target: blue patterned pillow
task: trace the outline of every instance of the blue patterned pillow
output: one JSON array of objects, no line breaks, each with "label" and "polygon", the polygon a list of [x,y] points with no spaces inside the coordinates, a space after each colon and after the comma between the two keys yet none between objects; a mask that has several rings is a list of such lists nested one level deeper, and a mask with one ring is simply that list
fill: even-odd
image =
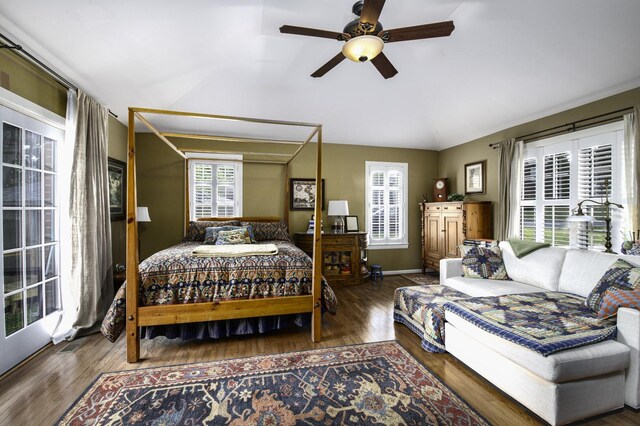
[{"label": "blue patterned pillow", "polygon": [[239,226],[220,226],[216,227],[210,227],[206,228],[204,243],[208,245],[214,245],[220,231],[226,231],[230,230],[243,229],[243,227]]},{"label": "blue patterned pillow", "polygon": [[597,314],[600,310],[604,296],[607,290],[611,289],[616,290],[635,290],[637,287],[640,291],[640,268],[622,259],[619,259],[611,265],[588,296],[585,305]]},{"label": "blue patterned pillow", "polygon": [[251,243],[257,243],[253,234],[253,229],[251,225],[246,226],[230,226],[212,227],[206,228],[206,231],[204,243],[208,245],[215,245],[218,235],[219,231],[224,231],[240,229],[245,229],[248,231]]},{"label": "blue patterned pillow", "polygon": [[241,225],[240,221],[236,220],[232,220],[230,221],[191,221],[188,228],[187,232],[183,241],[187,242],[190,241],[199,241],[201,242],[205,240],[206,228],[211,227],[216,227],[228,225],[231,226],[239,226]]},{"label": "blue patterned pillow", "polygon": [[499,280],[510,280],[505,267],[500,248],[496,246],[487,247],[459,246],[463,257],[462,261],[463,271],[463,276],[469,278],[475,278]]},{"label": "blue patterned pillow", "polygon": [[246,244],[250,244],[251,242],[250,236],[248,231],[245,227],[240,229],[230,230],[222,230],[218,232],[218,235],[216,240],[215,245],[225,245]]}]

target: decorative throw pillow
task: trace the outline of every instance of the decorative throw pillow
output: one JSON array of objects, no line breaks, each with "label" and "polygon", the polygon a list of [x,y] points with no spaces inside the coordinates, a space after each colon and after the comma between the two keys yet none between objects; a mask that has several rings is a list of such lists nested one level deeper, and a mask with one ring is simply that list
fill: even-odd
[{"label": "decorative throw pillow", "polygon": [[230,226],[212,227],[206,228],[205,238],[204,243],[208,245],[215,245],[218,235],[219,231],[226,231],[231,230],[244,229],[248,232],[250,239],[250,243],[256,243],[255,237],[253,235],[253,229],[251,225],[246,226]]},{"label": "decorative throw pillow", "polygon": [[228,230],[227,231],[223,230],[219,231],[215,244],[216,245],[225,245],[246,244],[250,244],[251,242],[249,234],[246,228],[240,228],[242,229]]},{"label": "decorative throw pillow", "polygon": [[622,307],[640,309],[640,291],[618,290],[610,288],[604,293],[598,314],[598,318],[605,319],[617,315],[618,309]]},{"label": "decorative throw pillow", "polygon": [[288,232],[287,224],[283,222],[242,222],[242,226],[252,226],[254,235],[256,241],[276,240],[291,241]]},{"label": "decorative throw pillow", "polygon": [[463,256],[462,263],[464,277],[499,280],[510,280],[507,273],[500,248],[496,246],[490,247],[459,246]]},{"label": "decorative throw pillow", "polygon": [[214,245],[218,236],[218,233],[221,231],[235,230],[240,229],[245,229],[240,226],[219,226],[217,227],[210,227],[206,228],[204,243],[208,245]]},{"label": "decorative throw pillow", "polygon": [[598,313],[600,309],[605,292],[609,289],[618,290],[633,290],[640,286],[640,267],[635,266],[622,259],[619,259],[611,265],[588,296],[585,303],[593,312]]},{"label": "decorative throw pillow", "polygon": [[183,240],[184,242],[193,241],[204,241],[206,233],[206,228],[210,227],[229,226],[240,226],[240,221],[233,220],[231,221],[191,221],[184,239]]}]

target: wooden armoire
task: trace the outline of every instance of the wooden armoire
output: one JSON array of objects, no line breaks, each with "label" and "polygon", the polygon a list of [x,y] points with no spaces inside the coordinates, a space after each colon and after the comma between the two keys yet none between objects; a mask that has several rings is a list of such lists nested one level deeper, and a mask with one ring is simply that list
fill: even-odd
[{"label": "wooden armoire", "polygon": [[427,268],[439,270],[439,261],[443,258],[453,258],[460,257],[459,245],[466,239],[491,239],[493,233],[491,211],[491,201],[469,201],[467,202],[442,202],[420,203],[421,215],[423,273]]}]

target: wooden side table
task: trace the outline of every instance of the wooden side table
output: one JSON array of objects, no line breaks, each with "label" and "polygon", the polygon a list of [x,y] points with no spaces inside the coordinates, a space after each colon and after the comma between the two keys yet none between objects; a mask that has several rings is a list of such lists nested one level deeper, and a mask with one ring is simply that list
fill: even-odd
[{"label": "wooden side table", "polygon": [[114,295],[116,294],[119,289],[126,279],[126,271],[121,271],[123,272],[114,272],[113,275]]},{"label": "wooden side table", "polygon": [[[334,285],[357,285],[369,280],[369,270],[367,264],[367,232],[342,233],[324,232],[322,236],[321,245],[322,249],[321,254],[323,274],[329,284]],[[311,257],[313,252],[313,234],[298,232],[293,235],[295,244]]]}]

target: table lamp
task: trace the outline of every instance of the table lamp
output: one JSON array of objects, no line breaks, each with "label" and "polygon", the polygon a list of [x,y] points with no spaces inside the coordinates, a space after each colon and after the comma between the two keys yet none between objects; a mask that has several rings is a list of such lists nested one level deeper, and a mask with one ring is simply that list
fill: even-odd
[{"label": "table lamp", "polygon": [[338,233],[344,233],[344,223],[343,216],[349,215],[348,200],[333,200],[329,201],[328,210],[328,216],[335,216],[334,224],[332,226],[332,231]]}]

